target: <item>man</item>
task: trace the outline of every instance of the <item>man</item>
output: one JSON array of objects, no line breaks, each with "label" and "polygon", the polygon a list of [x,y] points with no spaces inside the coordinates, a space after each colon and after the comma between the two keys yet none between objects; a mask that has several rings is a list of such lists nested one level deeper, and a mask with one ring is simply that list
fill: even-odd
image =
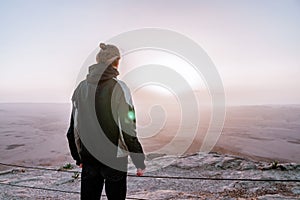
[{"label": "man", "polygon": [[70,125],[67,136],[72,157],[76,160],[76,164],[82,167],[81,186],[81,199],[86,200],[100,199],[104,183],[105,181],[105,191],[108,199],[121,200],[126,198],[127,182],[127,175],[128,155],[130,155],[133,162],[137,169],[137,175],[142,176],[144,172],[145,166],[144,162],[145,158],[142,147],[136,135],[135,114],[130,92],[126,84],[116,78],[119,74],[118,70],[120,55],[117,46],[101,43],[99,52],[96,57],[97,63],[89,67],[89,72],[85,80],[80,83],[75,90],[72,97],[72,112]]}]

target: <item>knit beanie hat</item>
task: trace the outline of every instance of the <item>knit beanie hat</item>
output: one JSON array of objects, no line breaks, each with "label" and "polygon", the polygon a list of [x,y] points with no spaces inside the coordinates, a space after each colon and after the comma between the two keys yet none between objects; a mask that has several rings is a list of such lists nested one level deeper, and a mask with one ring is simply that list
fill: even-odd
[{"label": "knit beanie hat", "polygon": [[116,46],[109,44],[100,43],[99,47],[101,48],[99,53],[96,55],[96,59],[97,63],[103,63],[107,65],[109,65],[114,62],[117,58],[120,58],[120,54],[119,50]]}]

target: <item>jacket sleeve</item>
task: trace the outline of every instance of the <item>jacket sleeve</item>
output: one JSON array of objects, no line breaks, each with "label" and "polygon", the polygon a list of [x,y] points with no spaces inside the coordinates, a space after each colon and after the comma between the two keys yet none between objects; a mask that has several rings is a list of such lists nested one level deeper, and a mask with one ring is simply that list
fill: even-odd
[{"label": "jacket sleeve", "polygon": [[70,125],[68,130],[67,133],[67,137],[69,145],[69,147],[71,154],[73,158],[76,162],[76,163],[78,166],[81,162],[81,160],[78,152],[77,149],[75,141],[74,130],[74,124],[73,113],[71,113]]},{"label": "jacket sleeve", "polygon": [[145,169],[146,167],[144,162],[145,158],[144,152],[142,147],[137,137],[136,128],[136,123],[134,107],[133,108],[130,92],[128,88],[126,86],[125,90],[121,88],[118,110],[119,118],[124,141],[130,154],[130,156],[133,162],[137,169],[138,168]]}]

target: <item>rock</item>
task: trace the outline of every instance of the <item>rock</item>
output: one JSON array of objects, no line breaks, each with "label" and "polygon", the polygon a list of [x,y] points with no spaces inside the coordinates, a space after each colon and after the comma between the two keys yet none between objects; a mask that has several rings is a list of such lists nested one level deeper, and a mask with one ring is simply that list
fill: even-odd
[{"label": "rock", "polygon": [[54,184],[58,186],[61,185],[71,182],[74,182],[74,178],[64,178],[62,179],[57,181],[57,182]]},{"label": "rock", "polygon": [[146,156],[146,160],[153,160],[155,158],[166,156],[166,154],[154,153],[150,153],[152,154],[147,154]]},{"label": "rock", "polygon": [[[286,170],[275,169],[271,170],[259,170],[257,166],[268,166],[267,162],[257,162],[227,155],[223,155],[199,153],[199,154],[188,155],[179,157],[171,156],[154,157],[146,162],[147,167],[145,177],[128,176],[128,197],[148,199],[220,199],[232,200],[241,199],[251,200],[258,199],[262,200],[281,199],[300,199],[300,182],[280,182],[272,181],[274,179],[300,179],[299,165],[291,163],[279,164],[286,168]],[[80,183],[80,178],[76,179],[72,178],[73,173],[68,171],[58,171],[27,170],[24,172],[8,173],[1,175],[0,199],[37,199],[79,199]],[[67,193],[38,190],[28,188],[24,189],[10,185],[2,185],[5,183],[12,183],[22,185],[28,185],[43,188],[49,188],[62,190],[72,192]],[[241,179],[268,179],[269,181],[246,181]],[[131,161],[129,167],[133,175],[136,169]],[[241,180],[209,180],[210,178],[227,179],[239,179]],[[170,177],[172,178],[155,178],[156,176]],[[176,179],[176,177],[186,177],[186,179]],[[191,179],[198,177],[200,179]]]},{"label": "rock", "polygon": [[251,170],[256,170],[257,168],[257,166],[253,163],[244,163],[241,165],[241,169],[242,171]]},{"label": "rock", "polygon": [[217,168],[225,169],[229,169],[233,168],[237,169],[239,168],[242,161],[234,158],[225,157],[224,159],[219,162],[214,166]]},{"label": "rock", "polygon": [[258,197],[257,200],[299,200],[299,198],[290,197],[286,197],[279,194],[273,194],[271,195],[266,195]]},{"label": "rock", "polygon": [[294,188],[291,189],[291,190],[293,194],[298,195],[300,195],[300,188],[298,187]]}]

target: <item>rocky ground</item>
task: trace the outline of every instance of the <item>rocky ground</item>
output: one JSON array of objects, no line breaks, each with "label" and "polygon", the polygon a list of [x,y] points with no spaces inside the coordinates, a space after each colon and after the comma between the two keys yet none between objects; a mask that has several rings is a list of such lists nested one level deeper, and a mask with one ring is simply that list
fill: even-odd
[{"label": "rocky ground", "polygon": [[[300,180],[300,165],[295,163],[287,163],[281,164],[249,160],[238,157],[213,153],[206,154],[201,153],[180,157],[153,155],[148,156],[147,167],[147,172],[144,177],[128,176],[128,199],[229,199],[257,199],[261,200],[274,199],[300,199],[300,182],[282,182],[270,181],[274,179]],[[80,177],[76,172],[54,171],[49,171],[13,167],[3,169],[0,174],[0,199],[67,199],[79,199],[80,181]],[[211,178],[216,180],[179,179],[165,178],[163,177],[189,177],[193,178],[200,177]],[[218,180],[223,179],[263,179],[266,181],[232,180]],[[50,191],[32,188],[18,187],[16,186],[22,186],[42,188],[47,188],[51,190],[62,190],[60,191]],[[134,168],[131,164],[129,167],[130,173],[134,172]],[[80,172],[80,169],[75,168],[71,170]],[[153,178],[150,176],[160,176],[160,178]],[[103,193],[103,199],[105,199],[105,193]],[[68,191],[71,193],[61,192],[63,191]],[[51,167],[57,169],[60,167]]]}]

